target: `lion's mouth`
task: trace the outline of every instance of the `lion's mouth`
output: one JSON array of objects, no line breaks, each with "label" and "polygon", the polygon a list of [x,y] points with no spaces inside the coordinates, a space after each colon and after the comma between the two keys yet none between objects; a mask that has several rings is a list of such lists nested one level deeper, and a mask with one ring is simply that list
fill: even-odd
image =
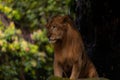
[{"label": "lion's mouth", "polygon": [[54,39],[49,39],[49,40],[50,43],[54,43],[58,40]]}]

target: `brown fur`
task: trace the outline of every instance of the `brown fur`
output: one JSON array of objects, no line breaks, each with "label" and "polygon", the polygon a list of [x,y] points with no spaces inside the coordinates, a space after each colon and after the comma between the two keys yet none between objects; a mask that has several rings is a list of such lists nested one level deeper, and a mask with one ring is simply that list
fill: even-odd
[{"label": "brown fur", "polygon": [[78,29],[75,29],[73,22],[69,17],[70,16],[56,16],[52,18],[53,19],[49,21],[46,26],[48,33],[48,37],[50,41],[54,46],[54,74],[55,76],[64,77],[62,76],[66,77],[70,77],[70,79],[74,79],[92,77],[98,77],[97,71],[96,70],[93,64],[88,57],[85,52],[84,46],[81,36],[77,30]]}]

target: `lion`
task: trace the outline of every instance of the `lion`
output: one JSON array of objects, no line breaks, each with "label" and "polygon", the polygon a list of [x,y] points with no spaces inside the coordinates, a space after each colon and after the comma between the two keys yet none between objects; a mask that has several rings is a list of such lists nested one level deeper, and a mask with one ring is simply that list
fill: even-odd
[{"label": "lion", "polygon": [[81,37],[80,33],[75,27],[73,20],[67,15],[63,16],[59,15],[58,16],[54,16],[46,25],[47,33],[48,38],[51,44],[53,44],[54,50],[54,75],[60,77],[69,77],[71,79],[75,79],[75,80],[79,78],[89,78],[98,77],[98,74],[95,67],[92,62],[87,55],[85,51],[84,44]]}]

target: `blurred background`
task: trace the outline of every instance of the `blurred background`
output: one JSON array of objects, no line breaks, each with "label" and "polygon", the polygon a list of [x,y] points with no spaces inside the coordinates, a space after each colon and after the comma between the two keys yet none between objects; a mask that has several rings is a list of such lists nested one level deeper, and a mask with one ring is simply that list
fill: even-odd
[{"label": "blurred background", "polygon": [[53,50],[52,46],[48,43],[48,40],[46,36],[45,24],[46,24],[48,19],[53,16],[59,14],[67,14],[70,1],[70,0],[25,0],[0,0],[0,80],[46,80],[49,76],[53,74]]},{"label": "blurred background", "polygon": [[119,39],[120,33],[120,21],[119,12],[118,8],[120,7],[118,3],[118,1],[100,0],[47,0],[0,0],[0,80],[46,80],[49,76],[53,75],[53,49],[52,45],[50,45],[46,36],[46,32],[45,25],[47,22],[52,16],[61,14],[62,15],[69,15],[72,17],[76,24],[77,29],[79,30],[83,38],[83,39],[87,53],[95,65],[100,76],[101,77],[105,77],[110,79],[111,80],[117,80],[119,79],[120,69],[120,37]]}]

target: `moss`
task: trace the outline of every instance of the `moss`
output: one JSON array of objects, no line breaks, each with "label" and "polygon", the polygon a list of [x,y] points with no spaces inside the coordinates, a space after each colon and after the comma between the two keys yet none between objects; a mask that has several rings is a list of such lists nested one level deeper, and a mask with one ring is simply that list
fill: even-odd
[{"label": "moss", "polygon": [[[63,78],[52,76],[51,76],[46,80],[71,80],[68,78]],[[85,79],[77,79],[80,80],[110,80],[106,78],[87,78]]]}]

